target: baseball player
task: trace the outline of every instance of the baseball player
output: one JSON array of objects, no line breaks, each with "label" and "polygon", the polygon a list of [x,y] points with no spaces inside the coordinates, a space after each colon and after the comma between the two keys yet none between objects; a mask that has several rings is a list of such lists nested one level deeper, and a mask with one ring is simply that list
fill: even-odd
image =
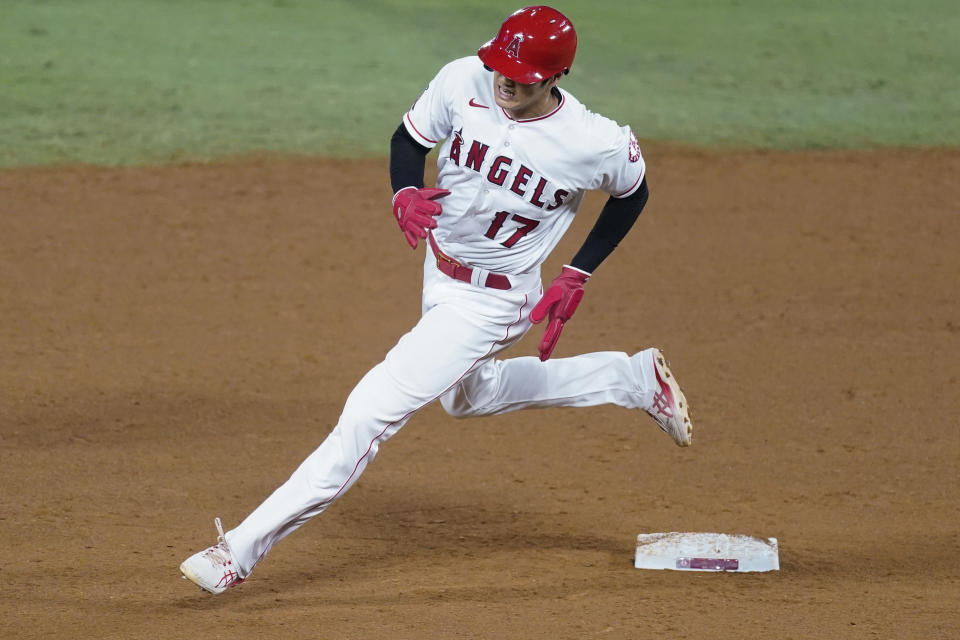
[{"label": "baseball player", "polygon": [[[691,445],[692,428],[686,400],[660,351],[651,348],[634,354],[607,351],[551,360],[556,342],[581,301],[589,277],[630,229],[648,199],[644,159],[631,129],[590,111],[557,83],[573,64],[577,43],[574,27],[564,15],[548,6],[521,8],[505,20],[496,36],[472,56],[455,60],[443,67],[408,111],[391,139],[390,169],[395,220],[412,249],[425,244],[422,318],[351,391],[335,428],[280,487],[235,528],[225,533],[217,517],[218,544],[187,558],[180,567],[183,576],[211,593],[220,593],[244,580],[277,542],[326,509],[354,484],[384,442],[400,430],[412,415],[436,399],[454,417],[500,414],[524,408],[592,406],[607,403],[645,412],[680,446]],[[539,268],[569,226],[586,192],[599,188],[610,196],[579,251],[543,292]],[[497,358],[498,354],[520,340],[533,325],[546,322],[537,357]],[[425,155],[440,143],[436,188],[424,187]]]}]

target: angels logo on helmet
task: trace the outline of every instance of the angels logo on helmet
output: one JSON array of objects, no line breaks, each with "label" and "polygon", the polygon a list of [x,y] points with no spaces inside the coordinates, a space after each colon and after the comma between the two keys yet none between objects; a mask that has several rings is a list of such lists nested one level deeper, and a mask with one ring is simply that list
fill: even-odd
[{"label": "angels logo on helmet", "polygon": [[510,44],[504,49],[504,53],[505,53],[519,59],[520,57],[519,48],[522,41],[522,35],[515,35],[512,40]]}]

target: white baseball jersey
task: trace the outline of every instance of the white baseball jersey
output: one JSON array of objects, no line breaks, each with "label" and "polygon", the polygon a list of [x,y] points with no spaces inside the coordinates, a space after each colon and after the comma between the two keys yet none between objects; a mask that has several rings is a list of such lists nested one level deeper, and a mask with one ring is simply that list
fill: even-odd
[{"label": "white baseball jersey", "polygon": [[600,189],[616,197],[627,197],[639,188],[646,168],[638,144],[630,128],[590,111],[571,94],[560,88],[560,103],[551,113],[529,120],[513,120],[494,100],[493,77],[476,55],[453,61],[442,68],[403,119],[408,132],[427,148],[444,141],[439,152],[437,186],[452,191],[439,202],[444,207],[434,234],[442,249],[462,263],[495,272],[519,274],[538,269],[568,228],[587,190]]}]

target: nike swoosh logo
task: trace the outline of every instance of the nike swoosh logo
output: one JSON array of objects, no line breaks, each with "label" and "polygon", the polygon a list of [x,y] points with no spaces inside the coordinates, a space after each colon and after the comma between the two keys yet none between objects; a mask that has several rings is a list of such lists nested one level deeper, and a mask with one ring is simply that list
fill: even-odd
[{"label": "nike swoosh logo", "polygon": [[474,107],[480,108],[489,109],[489,107],[485,105],[478,103],[477,103],[475,98],[471,98],[469,102],[469,106]]}]

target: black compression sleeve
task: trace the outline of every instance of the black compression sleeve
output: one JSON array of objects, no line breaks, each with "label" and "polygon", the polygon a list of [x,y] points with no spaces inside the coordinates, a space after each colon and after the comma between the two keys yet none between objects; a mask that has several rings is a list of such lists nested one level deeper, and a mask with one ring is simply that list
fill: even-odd
[{"label": "black compression sleeve", "polygon": [[424,183],[425,160],[430,149],[419,144],[409,133],[402,122],[391,137],[389,172],[394,193],[405,187],[412,186],[423,189]]},{"label": "black compression sleeve", "polygon": [[645,176],[640,186],[631,196],[621,199],[610,197],[601,211],[595,224],[582,246],[569,265],[591,274],[609,255],[630,230],[643,209],[649,197],[649,192]]}]

